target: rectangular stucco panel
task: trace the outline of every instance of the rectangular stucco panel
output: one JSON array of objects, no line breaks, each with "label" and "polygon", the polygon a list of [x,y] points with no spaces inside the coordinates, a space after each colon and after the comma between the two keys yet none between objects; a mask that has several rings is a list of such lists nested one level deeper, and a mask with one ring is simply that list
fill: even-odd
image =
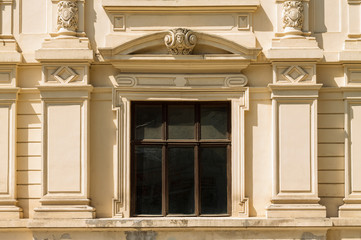
[{"label": "rectangular stucco panel", "polygon": [[350,106],[350,110],[349,115],[350,113],[351,137],[351,143],[350,141],[351,149],[351,166],[352,171],[351,174],[352,182],[351,189],[351,193],[356,192],[359,194],[361,191],[361,176],[360,172],[361,166],[361,104],[355,104]]},{"label": "rectangular stucco panel", "polygon": [[0,194],[4,194],[8,193],[9,185],[9,152],[9,126],[9,119],[10,115],[9,108],[8,106],[0,106],[0,167]]},{"label": "rectangular stucco panel", "polygon": [[48,105],[48,132],[47,136],[48,140],[48,165],[49,163],[48,171],[48,191],[53,193],[60,192],[81,192],[81,178],[80,174],[81,160],[80,144],[81,140],[80,138],[81,134],[81,105],[70,105]]},{"label": "rectangular stucco panel", "polygon": [[310,154],[311,156],[310,147],[311,143],[310,142],[310,112],[311,114],[310,104],[279,104],[279,131],[280,143],[279,148],[280,156],[279,154],[280,170],[280,191],[291,192],[296,190],[311,191],[310,160]]}]

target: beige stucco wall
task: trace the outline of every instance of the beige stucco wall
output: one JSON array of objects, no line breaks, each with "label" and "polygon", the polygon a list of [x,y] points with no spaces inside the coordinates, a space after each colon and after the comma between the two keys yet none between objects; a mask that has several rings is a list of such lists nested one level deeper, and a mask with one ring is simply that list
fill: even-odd
[{"label": "beige stucco wall", "polygon": [[[361,5],[359,0],[262,0],[192,1],[80,0],[76,1],[38,0],[0,0],[0,39],[3,43],[0,49],[0,117],[1,167],[8,170],[0,171],[0,239],[44,239],[160,239],[168,240],[191,239],[360,239],[361,229],[361,188],[359,143],[361,88]],[[229,217],[207,217],[143,218],[130,216],[130,201],[129,106],[134,100],[153,101],[232,101],[232,212]],[[198,39],[192,55],[172,56],[163,41],[169,30],[179,28],[191,29]],[[77,3],[75,31],[57,23],[58,7],[61,2]],[[292,16],[295,26],[283,25],[286,16]],[[287,3],[302,4],[291,7],[292,13],[284,13]],[[77,139],[67,131],[71,127]],[[233,85],[228,79],[237,79]],[[295,22],[302,19],[301,25]]]}]

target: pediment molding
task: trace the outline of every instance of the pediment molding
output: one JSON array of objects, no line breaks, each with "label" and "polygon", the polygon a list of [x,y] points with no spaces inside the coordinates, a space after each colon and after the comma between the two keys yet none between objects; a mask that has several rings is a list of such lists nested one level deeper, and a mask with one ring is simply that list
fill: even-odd
[{"label": "pediment molding", "polygon": [[210,71],[213,73],[229,72],[238,73],[249,65],[251,61],[255,61],[258,55],[261,51],[261,48],[244,46],[235,42],[219,36],[200,32],[193,31],[192,33],[196,36],[197,42],[192,54],[188,55],[174,55],[170,54],[164,41],[169,31],[161,31],[136,38],[127,42],[114,47],[110,47],[98,48],[105,61],[111,62],[113,66],[125,72],[188,72],[186,71],[203,73]]}]

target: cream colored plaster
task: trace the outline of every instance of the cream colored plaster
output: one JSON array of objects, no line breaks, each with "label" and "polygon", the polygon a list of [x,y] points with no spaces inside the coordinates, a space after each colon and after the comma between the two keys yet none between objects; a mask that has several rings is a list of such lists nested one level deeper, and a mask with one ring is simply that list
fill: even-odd
[{"label": "cream colored plaster", "polygon": [[28,0],[26,1],[19,1],[19,4],[21,4],[21,8],[28,10],[26,11],[22,11],[21,20],[21,28],[20,32],[26,34],[33,34],[46,33],[46,11],[47,1],[45,0]]},{"label": "cream colored plaster", "polygon": [[[270,100],[263,100],[264,96],[263,97],[264,92],[260,93],[250,91],[250,109],[246,115],[246,143],[247,141],[246,156],[246,194],[250,199],[250,217],[262,217],[266,216],[265,207],[269,204],[269,200],[272,194],[272,167],[271,154],[272,150],[271,145],[271,132],[267,132],[265,136],[265,129],[271,128],[272,124],[269,119],[272,109]],[[263,191],[259,191],[256,189],[264,189]],[[256,140],[262,138],[262,141]],[[267,90],[265,94],[269,94]]]},{"label": "cream colored plaster", "polygon": [[102,218],[112,218],[112,205],[111,201],[104,201],[104,199],[112,199],[114,190],[113,173],[113,152],[115,151],[116,141],[116,117],[114,112],[112,109],[112,98],[111,89],[107,92],[93,92],[91,104],[91,113],[90,117],[91,119],[90,126],[101,126],[91,128],[90,136],[97,136],[91,138],[90,163],[91,168],[90,171],[91,180],[90,193],[90,197],[92,201],[92,206],[96,207],[97,217]]},{"label": "cream colored plaster", "polygon": [[[58,0],[0,0],[0,162],[0,219],[0,239],[48,240],[73,239],[160,239],[164,240],[199,239],[359,239],[361,223],[358,219],[361,207],[359,196],[360,181],[357,169],[360,152],[358,147],[361,53],[360,0],[303,0],[303,25],[295,27],[303,30],[293,32],[283,27],[282,16],[285,0],[209,0],[168,0],[77,0],[78,22],[73,33],[68,36],[57,32]],[[156,101],[160,100],[179,101],[232,100],[232,217],[128,218],[130,209],[129,104],[134,100]],[[192,55],[176,56],[169,53],[164,41],[165,34],[177,28],[186,28],[196,34],[197,40]],[[8,220],[21,217],[21,208],[25,219]],[[279,149],[279,157],[273,154]],[[275,171],[279,162],[279,172]]]}]

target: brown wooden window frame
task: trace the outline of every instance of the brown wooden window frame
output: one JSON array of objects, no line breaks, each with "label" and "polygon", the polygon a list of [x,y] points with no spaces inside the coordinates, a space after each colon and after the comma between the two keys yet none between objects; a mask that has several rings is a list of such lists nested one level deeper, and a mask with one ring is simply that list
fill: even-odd
[{"label": "brown wooden window frame", "polygon": [[[232,183],[231,174],[231,105],[231,101],[200,101],[194,102],[186,101],[182,102],[162,101],[157,102],[141,101],[131,102],[131,185],[131,216],[136,217],[170,217],[185,216],[189,217],[206,216],[231,216],[231,181]],[[155,146],[160,146],[162,149],[162,215],[140,214],[135,214],[136,204],[136,179],[135,146],[145,146],[150,145]],[[227,176],[227,213],[217,214],[201,214],[201,194],[199,177],[200,179],[200,169],[199,165],[200,155],[199,151],[200,147],[213,147],[219,146],[226,147],[227,151],[226,166]],[[169,194],[168,190],[167,157],[167,149],[169,146],[190,147],[194,147],[194,194],[195,214],[168,214],[168,198]],[[149,139],[143,139],[139,140],[135,139],[135,105],[162,105],[162,115],[161,140]],[[194,139],[168,139],[168,124],[169,120],[167,110],[169,105],[194,105],[195,116],[194,127]],[[216,106],[217,105],[226,107],[227,117],[227,139],[201,139],[200,112],[200,105]]]}]

